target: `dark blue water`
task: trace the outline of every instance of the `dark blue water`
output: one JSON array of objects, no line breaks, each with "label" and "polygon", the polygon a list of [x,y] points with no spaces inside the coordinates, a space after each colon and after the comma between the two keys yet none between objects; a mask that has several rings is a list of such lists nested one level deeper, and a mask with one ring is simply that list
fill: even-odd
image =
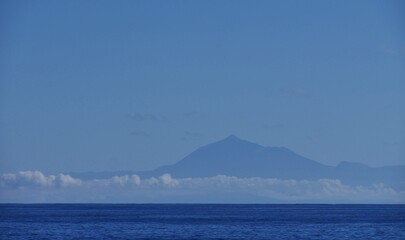
[{"label": "dark blue water", "polygon": [[405,205],[249,205],[183,204],[57,204],[6,204],[0,206],[0,239],[7,239],[405,239]]}]

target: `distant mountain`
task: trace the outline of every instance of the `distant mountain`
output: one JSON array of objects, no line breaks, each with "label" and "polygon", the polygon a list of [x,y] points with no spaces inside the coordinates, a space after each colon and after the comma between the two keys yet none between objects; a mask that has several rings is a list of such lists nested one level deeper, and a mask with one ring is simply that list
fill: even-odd
[{"label": "distant mountain", "polygon": [[139,173],[143,176],[157,176],[165,173],[169,173],[174,177],[207,177],[221,174],[225,175],[243,177],[263,177],[286,178],[313,179],[323,178],[327,177],[332,168],[301,156],[283,147],[264,147],[257,144],[242,140],[233,135],[222,140],[202,147],[201,147],[173,165],[164,166],[152,171],[144,172]]},{"label": "distant mountain", "polygon": [[[340,179],[344,184],[357,185],[369,185],[382,183],[397,189],[405,189],[405,166],[371,167],[363,164],[347,162],[343,162],[336,166],[328,166],[302,156],[284,147],[266,147],[240,139],[232,134],[223,140],[201,147],[190,154],[178,162],[172,165],[163,166],[151,171],[135,172],[142,177],[156,177],[169,172],[174,178],[199,177],[209,177],[219,175],[224,175],[240,177],[254,177],[305,180],[330,179]],[[116,175],[117,172],[99,173],[99,176],[110,177]],[[94,178],[98,173],[82,173],[81,175],[88,178],[89,174]],[[130,172],[120,172],[128,174]]]}]

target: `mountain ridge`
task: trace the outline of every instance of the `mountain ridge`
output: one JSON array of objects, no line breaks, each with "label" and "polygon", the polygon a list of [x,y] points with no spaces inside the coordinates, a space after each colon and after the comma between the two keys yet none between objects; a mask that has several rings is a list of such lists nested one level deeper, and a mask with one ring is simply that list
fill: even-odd
[{"label": "mountain ridge", "polygon": [[[234,135],[231,135],[223,139],[198,148],[174,164],[162,166],[149,171],[120,171],[121,174],[138,174],[143,178],[154,177],[158,177],[169,172],[173,178],[185,178],[208,177],[219,175],[225,175],[239,177],[254,177],[288,179],[303,180],[334,179],[339,179],[342,183],[352,185],[363,185],[384,184],[396,188],[405,189],[405,166],[370,167],[364,164],[344,161],[340,162],[337,166],[332,166],[326,165],[302,156],[287,148],[283,147],[265,147],[258,144],[241,139]],[[99,174],[95,173],[89,174],[71,174],[76,177],[85,177],[102,178],[116,176],[116,172],[105,172]]]},{"label": "mountain ridge", "polygon": [[[290,167],[284,164],[288,164],[311,165],[319,170],[323,165],[315,161],[303,157],[284,147],[266,147],[239,138],[234,135],[230,135],[224,139],[201,147],[191,153],[173,165],[167,165],[148,172],[140,172],[141,175],[151,176],[156,175],[163,174],[167,172],[171,174],[175,177],[207,177],[221,174],[242,177],[270,177],[268,176],[284,178],[287,177],[284,173]],[[272,170],[270,175],[265,173],[274,168],[270,165],[277,161],[279,169]],[[308,178],[311,178],[310,174],[306,174],[300,170],[301,174],[297,172],[300,175],[304,175]],[[255,166],[251,167],[252,163]],[[277,170],[283,170],[282,172]]]}]

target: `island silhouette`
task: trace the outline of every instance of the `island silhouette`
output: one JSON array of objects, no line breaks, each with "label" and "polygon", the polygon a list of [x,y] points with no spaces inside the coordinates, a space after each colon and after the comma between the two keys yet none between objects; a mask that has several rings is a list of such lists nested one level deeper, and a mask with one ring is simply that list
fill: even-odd
[{"label": "island silhouette", "polygon": [[302,180],[335,179],[340,180],[342,183],[353,186],[360,185],[364,186],[376,184],[383,184],[398,190],[405,190],[405,166],[400,165],[396,166],[372,167],[359,163],[343,161],[336,166],[329,166],[302,156],[287,148],[283,147],[267,147],[241,139],[234,135],[230,135],[222,140],[200,147],[179,161],[171,165],[162,166],[150,171],[124,171],[68,173],[71,175],[83,179],[97,179],[109,178],[115,176],[129,174],[136,174],[143,178],[158,177],[164,174],[169,174],[175,178],[196,178],[209,177],[221,175],[240,177],[253,177],[287,179]]}]

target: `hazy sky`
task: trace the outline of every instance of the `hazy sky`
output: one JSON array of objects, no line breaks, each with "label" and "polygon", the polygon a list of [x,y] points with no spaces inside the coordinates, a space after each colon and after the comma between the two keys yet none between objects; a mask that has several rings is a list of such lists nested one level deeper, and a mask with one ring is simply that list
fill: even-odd
[{"label": "hazy sky", "polygon": [[267,146],[285,146],[304,156],[326,164],[334,165],[341,161],[363,162],[372,166],[405,164],[405,30],[405,1],[153,1],[13,1],[0,2],[0,172],[38,169],[46,173],[77,171],[126,170],[144,170],[175,162],[200,146],[219,140],[230,134]]}]

